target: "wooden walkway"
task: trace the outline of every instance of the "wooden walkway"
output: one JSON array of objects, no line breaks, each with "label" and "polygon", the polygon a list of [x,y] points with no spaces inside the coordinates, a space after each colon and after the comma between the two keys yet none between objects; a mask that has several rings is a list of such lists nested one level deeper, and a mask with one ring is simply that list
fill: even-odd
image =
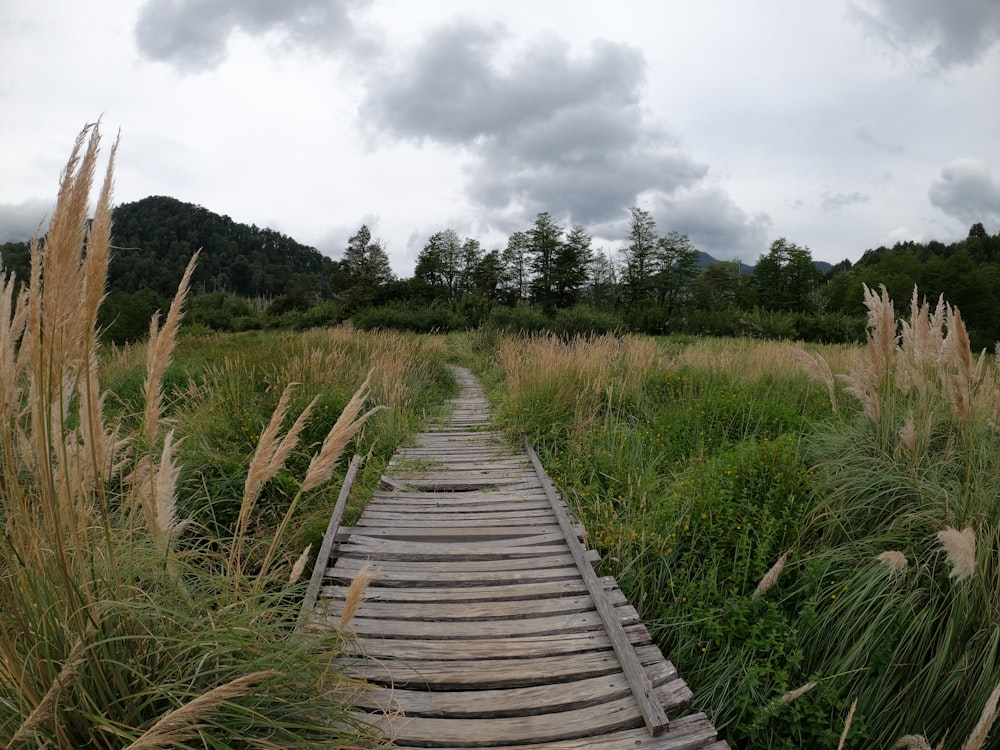
[{"label": "wooden walkway", "polygon": [[380,572],[347,629],[357,634],[358,655],[348,667],[372,686],[358,700],[358,712],[399,746],[458,748],[491,747],[556,750],[727,749],[704,714],[683,715],[692,694],[656,646],[612,578],[599,578],[592,570],[597,554],[584,548],[572,519],[530,449],[515,454],[489,427],[488,409],[479,385],[467,370],[454,368],[461,387],[447,423],[414,437],[413,446],[399,449],[356,527],[342,528],[331,522],[303,614],[314,625],[338,626],[349,583],[368,565]]}]

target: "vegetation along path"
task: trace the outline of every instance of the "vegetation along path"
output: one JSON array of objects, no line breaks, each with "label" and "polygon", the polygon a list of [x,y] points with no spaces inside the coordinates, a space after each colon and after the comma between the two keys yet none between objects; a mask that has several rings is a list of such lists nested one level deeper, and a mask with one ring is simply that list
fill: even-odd
[{"label": "vegetation along path", "polygon": [[339,529],[333,520],[318,561],[304,613],[312,625],[339,626],[354,578],[378,572],[346,628],[357,634],[357,653],[349,668],[372,686],[358,698],[358,713],[398,745],[432,747],[506,747],[631,749],[728,748],[704,714],[683,715],[692,693],[652,640],[612,578],[599,578],[593,568],[597,555],[583,546],[578,528],[530,448],[515,454],[489,426],[488,409],[480,386],[467,369],[454,368],[461,388],[446,422],[421,435],[395,455],[382,482],[355,527]]}]

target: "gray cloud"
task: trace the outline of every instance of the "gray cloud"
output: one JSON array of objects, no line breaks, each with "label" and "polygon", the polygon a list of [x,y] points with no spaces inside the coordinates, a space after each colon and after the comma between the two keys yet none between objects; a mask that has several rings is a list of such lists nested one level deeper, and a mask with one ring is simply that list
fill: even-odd
[{"label": "gray cloud", "polygon": [[762,253],[766,252],[768,245],[768,233],[772,223],[771,217],[765,213],[749,214],[737,205],[723,189],[714,185],[703,185],[690,189],[682,190],[673,195],[657,197],[652,212],[661,235],[671,231],[677,231],[688,235],[696,246],[720,259],[739,259],[751,263]]},{"label": "gray cloud", "polygon": [[931,203],[948,215],[961,221],[968,225],[979,222],[996,227],[1000,226],[1000,182],[993,178],[986,166],[980,161],[968,159],[961,159],[950,162],[942,169],[941,176],[931,184],[929,195]]},{"label": "gray cloud", "polygon": [[891,155],[901,155],[904,151],[903,146],[897,143],[883,139],[871,132],[870,128],[866,126],[861,126],[855,132],[855,136],[862,142],[878,150]]},{"label": "gray cloud", "polygon": [[[7,242],[21,242],[26,241],[39,232],[41,222],[47,218],[53,207],[53,202],[35,198],[15,204],[0,204],[0,243]],[[44,232],[46,226],[41,226],[41,231]]]},{"label": "gray cloud", "polygon": [[868,194],[855,191],[848,193],[838,193],[826,191],[821,194],[821,208],[825,211],[829,211],[838,209],[853,205],[868,203],[871,197]]},{"label": "gray cloud", "polygon": [[504,229],[545,209],[564,222],[588,226],[621,216],[641,193],[652,191],[667,194],[704,178],[708,167],[695,161],[668,133],[645,117],[641,101],[647,68],[642,54],[630,46],[601,40],[593,42],[584,55],[574,55],[565,41],[550,37],[538,38],[507,57],[514,62],[501,67],[507,33],[503,27],[460,23],[435,31],[398,70],[378,72],[368,83],[369,93],[361,114],[376,131],[407,140],[428,140],[464,147],[475,156],[468,175],[468,194],[485,212],[485,222]]},{"label": "gray cloud", "polygon": [[1000,4],[993,0],[869,0],[865,4],[851,3],[851,11],[863,24],[894,47],[908,54],[922,56],[926,54],[942,68],[973,64],[979,61],[1000,38]]},{"label": "gray cloud", "polygon": [[292,43],[317,47],[350,41],[354,29],[350,13],[354,8],[368,4],[370,0],[218,0],[147,0],[140,11],[135,31],[139,51],[149,59],[169,63],[190,72],[212,69],[224,61],[230,36],[238,30],[255,37],[277,31]]}]

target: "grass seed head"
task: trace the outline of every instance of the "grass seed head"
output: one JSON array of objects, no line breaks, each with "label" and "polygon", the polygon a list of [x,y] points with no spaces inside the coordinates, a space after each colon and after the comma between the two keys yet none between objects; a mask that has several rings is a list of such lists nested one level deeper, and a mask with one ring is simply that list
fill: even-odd
[{"label": "grass seed head", "polygon": [[960,531],[950,526],[938,532],[936,536],[939,544],[946,553],[948,561],[952,568],[949,577],[955,579],[957,583],[970,577],[975,573],[976,563],[976,537],[972,526],[967,526]]},{"label": "grass seed head", "polygon": [[876,559],[892,571],[897,572],[906,568],[908,564],[908,560],[904,554],[897,550],[890,550],[879,554]]},{"label": "grass seed head", "polygon": [[752,598],[757,598],[775,585],[781,574],[787,561],[788,554],[786,551],[767,572],[761,580],[752,595]]}]

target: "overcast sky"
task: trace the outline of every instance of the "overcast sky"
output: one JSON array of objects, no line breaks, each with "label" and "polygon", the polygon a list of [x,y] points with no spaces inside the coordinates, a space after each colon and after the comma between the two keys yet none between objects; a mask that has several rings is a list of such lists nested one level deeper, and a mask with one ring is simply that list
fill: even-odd
[{"label": "overcast sky", "polygon": [[627,235],[630,205],[650,209],[661,234],[679,230],[712,255],[754,262],[778,236],[809,247],[817,260],[857,259],[865,249],[906,239],[950,241],[964,237],[973,221],[1000,232],[1000,2],[996,0],[615,0],[100,0],[0,0],[0,242],[27,239],[52,207],[60,171],[79,128],[101,116],[107,144],[121,130],[115,202],[165,194],[241,221],[274,228],[337,259],[362,222],[384,241],[398,275],[409,276],[428,235],[449,226],[493,249],[546,210],[563,226],[584,225],[600,247],[617,248]]}]

